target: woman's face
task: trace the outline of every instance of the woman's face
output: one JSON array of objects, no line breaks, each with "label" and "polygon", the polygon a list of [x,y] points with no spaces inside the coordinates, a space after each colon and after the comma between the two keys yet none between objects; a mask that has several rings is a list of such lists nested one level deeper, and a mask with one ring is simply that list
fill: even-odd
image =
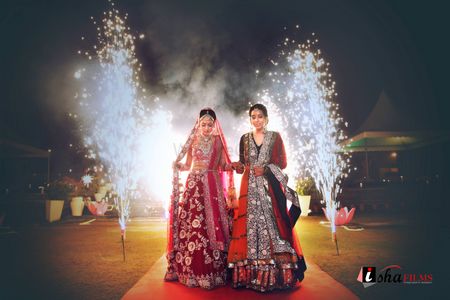
[{"label": "woman's face", "polygon": [[214,122],[212,118],[208,117],[204,117],[200,122],[200,129],[202,134],[206,136],[211,134],[214,126]]},{"label": "woman's face", "polygon": [[254,109],[251,113],[250,116],[250,120],[252,125],[256,130],[260,130],[263,129],[266,124],[267,120],[262,111],[258,109]]}]

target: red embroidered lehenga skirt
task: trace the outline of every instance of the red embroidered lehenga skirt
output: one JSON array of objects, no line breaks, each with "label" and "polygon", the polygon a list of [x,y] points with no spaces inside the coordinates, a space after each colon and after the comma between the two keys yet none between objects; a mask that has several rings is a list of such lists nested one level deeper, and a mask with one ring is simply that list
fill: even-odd
[{"label": "red embroidered lehenga skirt", "polygon": [[209,289],[226,283],[226,255],[223,251],[211,249],[210,242],[206,228],[207,228],[205,212],[205,189],[205,173],[201,174],[190,173],[187,178],[185,191],[183,195],[183,200],[179,207],[178,216],[178,234],[179,238],[177,250],[173,252],[174,258],[173,269],[169,269],[165,279],[168,280],[177,280],[189,287],[198,287]]}]

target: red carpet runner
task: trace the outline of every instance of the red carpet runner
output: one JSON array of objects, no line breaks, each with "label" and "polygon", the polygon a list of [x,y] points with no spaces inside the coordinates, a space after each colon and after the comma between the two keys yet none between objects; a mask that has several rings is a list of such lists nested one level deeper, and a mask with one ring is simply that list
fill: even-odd
[{"label": "red carpet runner", "polygon": [[247,300],[258,299],[331,299],[336,300],[341,299],[346,300],[359,299],[352,292],[320,269],[316,264],[307,261],[307,265],[308,269],[305,273],[305,279],[298,285],[296,289],[288,291],[277,291],[263,294],[252,290],[244,289],[232,289],[229,285],[211,290],[205,290],[198,288],[189,288],[177,282],[164,282],[163,279],[167,264],[164,256],[159,259],[145,275],[124,295],[123,300],[142,300],[146,299],[157,300],[161,299],[182,300],[200,299],[235,300],[243,299]]}]

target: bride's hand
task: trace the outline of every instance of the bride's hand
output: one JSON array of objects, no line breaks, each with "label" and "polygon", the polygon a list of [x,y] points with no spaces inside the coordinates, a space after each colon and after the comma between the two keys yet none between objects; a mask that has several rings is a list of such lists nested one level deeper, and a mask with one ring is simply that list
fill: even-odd
[{"label": "bride's hand", "polygon": [[184,166],[185,165],[180,162],[174,162],[172,166],[174,168],[172,169],[177,169],[181,171],[183,170]]},{"label": "bride's hand", "polygon": [[243,172],[244,168],[243,164],[242,163],[238,161],[239,162],[232,162],[231,165],[232,169],[237,171],[238,172]]}]

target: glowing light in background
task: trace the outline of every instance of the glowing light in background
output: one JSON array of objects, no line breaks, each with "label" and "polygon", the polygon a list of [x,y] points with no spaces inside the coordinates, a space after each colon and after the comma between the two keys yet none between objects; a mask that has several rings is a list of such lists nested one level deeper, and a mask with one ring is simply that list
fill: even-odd
[{"label": "glowing light in background", "polygon": [[142,190],[152,197],[151,202],[158,203],[164,207],[167,216],[169,207],[170,195],[172,188],[172,163],[181,147],[183,139],[183,136],[176,133],[172,127],[171,123],[173,118],[172,113],[160,107],[152,111],[150,127],[143,134],[143,136],[139,137],[142,141],[139,151],[140,163],[143,173],[139,185]]}]

